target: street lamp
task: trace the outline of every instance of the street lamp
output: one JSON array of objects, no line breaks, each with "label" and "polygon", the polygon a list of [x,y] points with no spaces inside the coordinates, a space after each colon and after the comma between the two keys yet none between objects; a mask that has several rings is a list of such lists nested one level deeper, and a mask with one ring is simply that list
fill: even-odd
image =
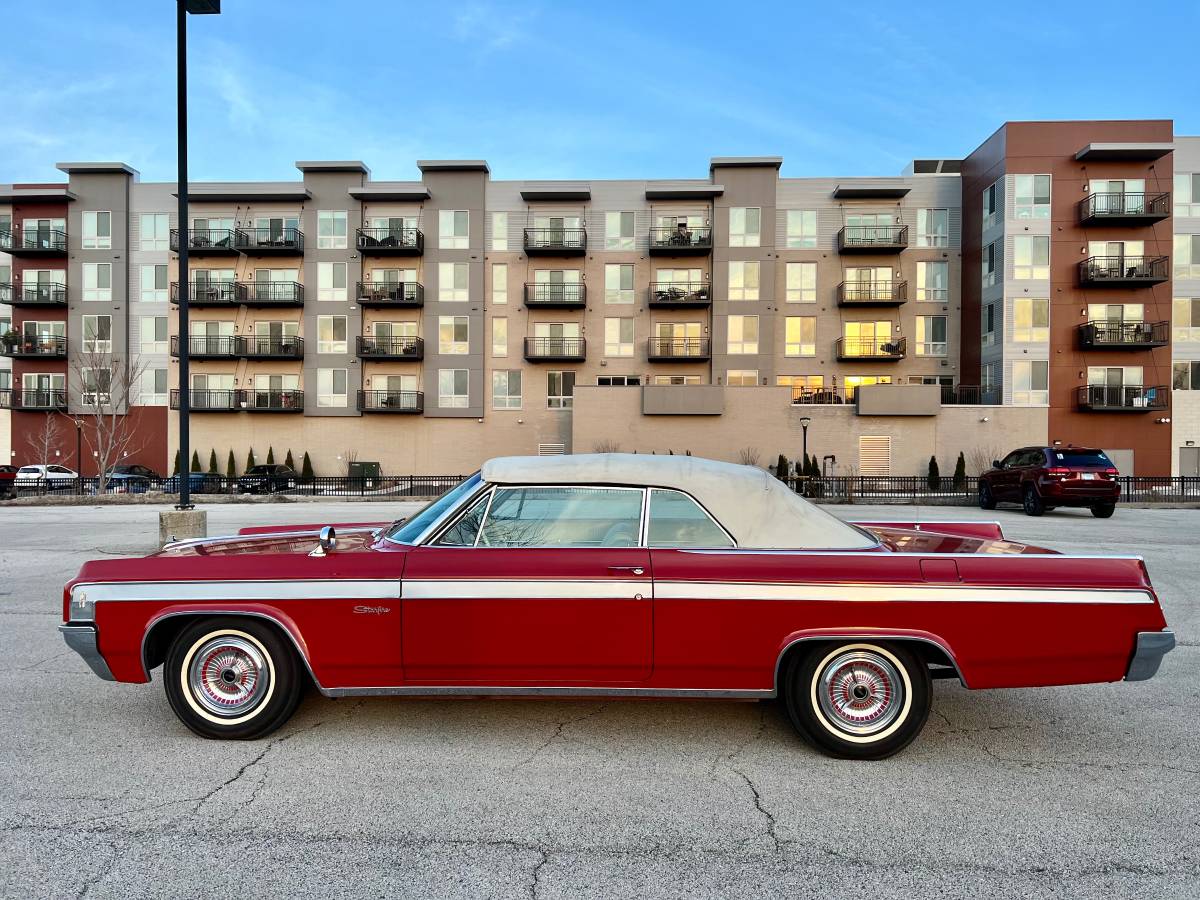
[{"label": "street lamp", "polygon": [[[178,217],[179,293],[178,297],[179,371],[179,451],[183,473],[190,455],[189,438],[189,417],[190,411],[188,341],[188,257],[189,241],[188,232],[187,108],[186,14],[211,15],[220,14],[220,0],[177,0],[177,87]],[[194,508],[190,501],[190,477],[182,474],[179,480],[180,494],[177,509],[186,510]]]},{"label": "street lamp", "polygon": [[803,436],[802,450],[803,452],[803,460],[806,466],[808,461],[807,442],[807,434],[808,428],[811,423],[811,418],[806,416],[800,418],[799,422],[802,428]]},{"label": "street lamp", "polygon": [[77,447],[75,460],[80,478],[83,478],[82,459],[81,451],[83,423],[82,419],[76,418],[73,421],[77,431]]}]

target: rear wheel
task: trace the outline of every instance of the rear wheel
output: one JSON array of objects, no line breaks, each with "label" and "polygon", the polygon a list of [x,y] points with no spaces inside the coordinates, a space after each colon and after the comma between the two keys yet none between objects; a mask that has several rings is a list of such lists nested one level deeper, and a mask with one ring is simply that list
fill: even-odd
[{"label": "rear wheel", "polygon": [[844,642],[819,645],[803,656],[795,658],[784,684],[784,701],[791,723],[804,738],[824,753],[836,757],[867,760],[882,759],[899,752],[915,738],[927,719],[932,699],[931,682],[927,666],[901,645],[863,642]]},{"label": "rear wheel", "polygon": [[1091,507],[1091,512],[1094,517],[1099,518],[1108,518],[1112,517],[1115,511],[1115,504],[1100,504],[1095,506]]},{"label": "rear wheel", "polygon": [[1026,485],[1023,494],[1023,504],[1024,512],[1030,516],[1041,516],[1045,510],[1045,505],[1033,485]]},{"label": "rear wheel", "polygon": [[986,482],[981,480],[978,487],[978,503],[980,508],[984,510],[994,510],[996,507],[996,501],[993,495],[990,485]]},{"label": "rear wheel", "polygon": [[184,724],[197,734],[209,738],[248,740],[261,737],[278,729],[292,715],[301,697],[302,679],[294,649],[275,628],[249,618],[227,617],[202,620],[184,629],[172,643],[164,667],[165,692],[172,709]]}]

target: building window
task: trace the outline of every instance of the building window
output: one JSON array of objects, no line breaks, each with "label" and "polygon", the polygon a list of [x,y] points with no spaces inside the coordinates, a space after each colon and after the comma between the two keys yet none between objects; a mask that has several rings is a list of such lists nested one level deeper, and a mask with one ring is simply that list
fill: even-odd
[{"label": "building window", "polygon": [[1049,279],[1049,264],[1050,240],[1048,236],[1018,236],[1013,238],[1013,279],[1018,280]]},{"label": "building window", "polygon": [[817,230],[817,212],[813,210],[788,210],[786,214],[786,247],[791,248],[816,248],[818,243]]},{"label": "building window", "polygon": [[469,353],[469,320],[467,316],[440,316],[439,321],[439,354],[464,355]]},{"label": "building window", "polygon": [[140,248],[144,251],[168,251],[169,231],[169,215],[165,213],[145,213],[140,215],[139,226]]},{"label": "building window", "polygon": [[992,242],[983,249],[982,258],[982,286],[986,288],[996,284],[999,259],[999,242]]},{"label": "building window", "polygon": [[112,403],[111,390],[112,370],[107,368],[83,368],[81,372],[82,388],[82,403],[86,406],[103,406]]},{"label": "building window", "polygon": [[497,317],[492,319],[492,356],[498,358],[507,357],[508,341],[507,317]]},{"label": "building window", "polygon": [[1196,279],[1200,278],[1200,234],[1175,234],[1174,243],[1173,273],[1175,278]]},{"label": "building window", "polygon": [[731,315],[727,317],[728,331],[727,353],[733,355],[758,354],[759,316]]},{"label": "building window", "polygon": [[438,267],[438,299],[443,302],[467,302],[469,298],[469,264],[464,262],[441,262]]},{"label": "building window", "polygon": [[947,247],[949,243],[949,209],[927,209],[923,208],[917,210],[917,247]]},{"label": "building window", "polygon": [[346,249],[348,245],[347,234],[348,234],[347,211],[319,210],[318,215],[318,249]]},{"label": "building window", "polygon": [[1013,179],[1014,183],[1014,218],[1019,219],[1049,219],[1050,213],[1051,175],[1015,175]]},{"label": "building window", "polygon": [[547,407],[553,409],[569,409],[573,407],[573,395],[576,373],[572,371],[552,371],[547,373]]},{"label": "building window", "polygon": [[729,247],[760,247],[761,217],[761,208],[748,208],[730,207],[729,212]]},{"label": "building window", "polygon": [[800,357],[808,357],[815,356],[816,329],[817,317],[806,317],[788,316],[785,320],[785,356]]},{"label": "building window", "polygon": [[1012,405],[1022,406],[1043,405],[1048,404],[1048,361],[1043,360],[1013,361]]},{"label": "building window", "polygon": [[653,385],[698,385],[702,384],[701,376],[697,375],[655,375],[653,381]]},{"label": "building window", "polygon": [[82,214],[82,222],[83,232],[81,245],[83,249],[110,249],[112,244],[111,237],[111,212],[85,211]]},{"label": "building window", "polygon": [[605,248],[609,250],[633,250],[635,246],[635,214],[631,212],[606,212],[605,217]]},{"label": "building window", "polygon": [[1200,342],[1200,298],[1173,298],[1173,342]]},{"label": "building window", "polygon": [[634,304],[634,266],[630,264],[605,264],[605,304]]},{"label": "building window", "polygon": [[522,372],[518,370],[502,370],[492,372],[492,386],[493,410],[522,409]]},{"label": "building window", "polygon": [[492,301],[494,305],[504,305],[508,303],[508,268],[506,263],[494,263],[491,270],[492,276]]},{"label": "building window", "polygon": [[982,346],[990,346],[995,344],[995,304],[986,304],[983,308],[981,318],[981,342]]},{"label": "building window", "polygon": [[981,366],[981,392],[983,403],[997,403],[996,391],[999,386],[998,372],[999,364],[995,362],[989,362]]},{"label": "building window", "polygon": [[112,298],[111,275],[111,264],[105,263],[84,263],[82,268],[83,274],[83,284],[82,299],[86,302],[111,302]]},{"label": "building window", "polygon": [[317,353],[347,353],[347,316],[317,316],[318,343],[317,348]]},{"label": "building window", "polygon": [[142,316],[140,324],[140,353],[145,354],[163,354],[167,353],[168,329],[168,316]]},{"label": "building window", "polygon": [[634,318],[605,318],[605,338],[604,355],[612,357],[632,357],[634,350]]},{"label": "building window", "polygon": [[1178,172],[1174,173],[1174,196],[1172,200],[1173,213],[1177,217],[1200,217],[1200,172],[1195,173]]},{"label": "building window", "polygon": [[999,196],[998,181],[985,189],[983,193],[982,228],[985,232],[997,223],[999,211],[998,204]]},{"label": "building window", "polygon": [[641,376],[616,375],[597,376],[597,386],[637,386],[641,385]]},{"label": "building window", "polygon": [[440,369],[438,374],[439,392],[439,408],[467,408],[469,404],[469,369]]},{"label": "building window", "polygon": [[917,316],[916,321],[916,356],[944,357],[947,355],[947,316]]},{"label": "building window", "polygon": [[1177,390],[1200,391],[1200,361],[1187,361],[1173,363],[1173,372],[1172,389]]},{"label": "building window", "polygon": [[753,387],[758,385],[758,370],[728,370],[726,374],[726,382],[727,386],[736,387]]},{"label": "building window", "polygon": [[1049,299],[1018,298],[1013,300],[1013,334],[1012,338],[1014,342],[1047,342],[1049,338]]},{"label": "building window", "polygon": [[816,293],[817,264],[813,262],[787,262],[785,272],[786,280],[785,294],[786,302],[793,303],[816,303]]},{"label": "building window", "polygon": [[439,249],[467,249],[469,245],[469,210],[439,210]]},{"label": "building window", "polygon": [[760,273],[760,263],[756,261],[730,261],[729,265],[729,277],[728,300],[733,301],[754,301],[759,299]]},{"label": "building window", "polygon": [[317,401],[317,407],[346,407],[348,403],[348,392],[347,388],[348,378],[347,370],[342,368],[318,368],[317,373],[318,396]]},{"label": "building window", "polygon": [[141,302],[166,302],[168,298],[168,265],[142,265],[140,269],[141,287],[140,296]]},{"label": "building window", "polygon": [[917,265],[917,291],[916,300],[921,301],[948,303],[949,295],[948,263],[943,261],[931,262],[919,261]]},{"label": "building window", "polygon": [[82,320],[82,348],[84,352],[99,353],[112,353],[112,320],[110,315],[83,315]]},{"label": "building window", "polygon": [[497,251],[508,251],[508,212],[493,212],[492,217],[492,250]]},{"label": "building window", "polygon": [[347,297],[347,264],[343,262],[318,262],[318,301],[345,301]]},{"label": "building window", "polygon": [[164,368],[157,369],[146,369],[140,374],[139,393],[139,404],[145,406],[167,406],[168,382],[168,370]]}]

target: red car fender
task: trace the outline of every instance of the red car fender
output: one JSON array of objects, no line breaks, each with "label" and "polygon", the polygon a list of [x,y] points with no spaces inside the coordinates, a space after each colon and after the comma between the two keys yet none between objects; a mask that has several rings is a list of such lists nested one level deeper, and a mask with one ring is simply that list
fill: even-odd
[{"label": "red car fender", "polygon": [[838,628],[804,629],[792,632],[781,641],[777,650],[773,685],[777,693],[780,687],[781,669],[782,662],[787,652],[798,644],[815,641],[842,640],[882,640],[911,641],[930,644],[941,650],[951,662],[963,686],[967,687],[967,681],[957,658],[949,644],[941,637],[928,631],[912,629],[881,629],[853,627],[844,629]]}]

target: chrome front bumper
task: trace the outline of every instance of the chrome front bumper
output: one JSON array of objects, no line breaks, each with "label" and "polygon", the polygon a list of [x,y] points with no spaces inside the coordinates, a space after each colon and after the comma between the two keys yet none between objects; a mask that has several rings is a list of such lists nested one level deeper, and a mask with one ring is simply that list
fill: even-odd
[{"label": "chrome front bumper", "polygon": [[68,624],[58,626],[68,646],[80,655],[95,674],[103,680],[116,681],[98,648],[98,636],[97,629],[92,625],[72,625]]},{"label": "chrome front bumper", "polygon": [[1165,654],[1171,651],[1176,645],[1174,633],[1169,628],[1156,632],[1138,632],[1134,651],[1125,677],[1125,681],[1136,681],[1147,680],[1155,675]]}]

